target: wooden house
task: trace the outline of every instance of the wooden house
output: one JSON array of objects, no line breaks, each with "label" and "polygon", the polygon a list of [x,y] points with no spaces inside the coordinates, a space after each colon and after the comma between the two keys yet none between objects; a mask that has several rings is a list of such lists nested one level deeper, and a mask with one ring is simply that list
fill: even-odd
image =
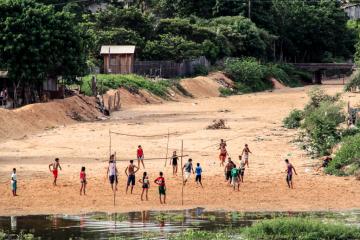
[{"label": "wooden house", "polygon": [[129,45],[113,45],[111,46],[103,46],[102,45],[100,54],[103,56],[104,62],[104,73],[111,74],[126,74],[133,73],[134,67],[134,60],[135,46]]}]

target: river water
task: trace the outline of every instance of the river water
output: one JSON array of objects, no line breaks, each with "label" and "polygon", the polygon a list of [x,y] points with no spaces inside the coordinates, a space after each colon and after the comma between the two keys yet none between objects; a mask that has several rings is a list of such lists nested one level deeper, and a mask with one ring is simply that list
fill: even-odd
[{"label": "river water", "polygon": [[217,211],[205,211],[201,208],[180,211],[150,211],[106,214],[108,213],[94,213],[79,215],[40,215],[26,216],[0,217],[0,229],[10,235],[10,239],[16,239],[16,236],[21,232],[34,234],[35,238],[48,239],[139,239],[147,238],[154,239],[165,239],[168,234],[177,233],[190,229],[194,229],[214,231],[221,229],[232,227],[244,227],[249,226],[258,220],[267,219],[278,217],[306,216],[321,219],[325,221],[339,220],[347,224],[356,225],[360,227],[360,211],[346,212],[311,212],[307,213],[285,212],[248,213]]}]

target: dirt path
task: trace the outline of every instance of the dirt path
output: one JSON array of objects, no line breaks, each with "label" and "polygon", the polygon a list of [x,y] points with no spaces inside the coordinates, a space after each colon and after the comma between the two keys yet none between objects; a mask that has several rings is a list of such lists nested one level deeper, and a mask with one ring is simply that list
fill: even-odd
[{"label": "dirt path", "polygon": [[[197,207],[204,207],[210,209],[220,209],[252,211],[344,210],[360,208],[360,183],[353,178],[343,178],[316,175],[311,167],[317,162],[311,159],[290,142],[297,131],[287,130],[281,127],[283,118],[294,108],[300,108],[307,102],[306,87],[295,89],[283,89],[272,92],[245,95],[226,98],[210,98],[135,107],[115,114],[110,121],[75,124],[53,129],[21,139],[0,143],[0,215],[54,213],[78,213],[94,211],[129,211],[151,209],[173,209]],[[109,129],[122,133],[140,135],[151,135],[166,134],[168,130],[179,133],[170,138],[170,151],[179,150],[182,138],[184,142],[185,154],[190,154],[194,161],[202,164],[204,172],[204,189],[198,188],[192,180],[185,188],[184,206],[181,206],[181,177],[172,177],[170,166],[164,167],[164,160],[146,161],[146,170],[150,175],[150,180],[156,178],[159,171],[164,171],[168,190],[168,204],[162,207],[158,201],[157,189],[153,183],[149,192],[150,202],[140,202],[140,184],[136,184],[134,195],[125,194],[125,179],[124,172],[127,162],[119,162],[120,181],[116,208],[112,206],[113,197],[108,183],[105,178],[106,160],[109,150]],[[216,143],[222,137],[227,139],[236,138],[228,143],[228,148],[233,160],[240,153],[244,144],[248,143],[254,154],[250,156],[250,168],[246,169],[245,181],[239,192],[235,192],[223,182],[223,169],[219,167],[217,147],[206,147]],[[166,137],[142,138],[122,136],[116,136],[112,138],[114,150],[122,161],[135,157],[137,144],[142,144],[146,158],[166,156]],[[295,190],[288,190],[284,178],[284,160],[285,156],[289,158],[297,169],[299,175],[295,177]],[[60,175],[58,187],[51,187],[52,176],[46,166],[55,157],[60,157],[63,167]],[[88,183],[88,196],[79,197],[79,171],[82,165],[87,167]],[[10,174],[13,167],[18,168],[19,196],[13,199],[10,190]],[[230,129],[224,130],[205,130],[206,126],[219,117],[226,119]],[[343,99],[355,103],[360,101],[360,96],[353,94],[346,94]],[[327,91],[334,93],[342,90],[342,86],[323,86]],[[140,179],[142,170],[136,175]]]}]

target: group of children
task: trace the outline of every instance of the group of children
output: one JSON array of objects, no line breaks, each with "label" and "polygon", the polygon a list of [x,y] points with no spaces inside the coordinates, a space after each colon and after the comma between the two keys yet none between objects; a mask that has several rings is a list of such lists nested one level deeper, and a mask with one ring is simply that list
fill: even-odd
[{"label": "group of children", "polygon": [[[227,146],[225,141],[221,139],[219,147],[220,153],[219,157],[220,161],[220,166],[223,166],[225,175],[226,182],[232,185],[234,190],[240,190],[240,182],[244,182],[245,166],[249,167],[249,153],[252,153],[246,143],[245,146],[239,158],[240,162],[239,168],[237,168],[235,163],[232,160],[226,149]],[[144,158],[144,152],[140,144],[137,150],[137,155],[138,165],[134,166],[134,161],[130,160],[130,164],[126,167],[125,172],[127,179],[126,194],[130,186],[130,192],[132,195],[136,180],[135,175],[140,169],[140,162],[145,169]],[[185,186],[190,178],[192,173],[195,174],[195,182],[203,188],[202,181],[202,168],[198,162],[194,170],[191,157],[181,169],[184,175],[183,182]],[[117,191],[118,177],[118,170],[116,166],[116,154],[112,154],[110,157],[106,175],[113,191]],[[153,182],[158,185],[159,198],[161,204],[166,204],[166,189],[165,180],[163,172],[160,172],[158,177]],[[147,201],[148,199],[148,191],[150,187],[150,181],[147,172],[143,172],[143,176],[139,181],[142,185],[141,199],[143,202],[144,194]],[[285,162],[287,166],[286,171],[286,181],[289,188],[293,188],[293,179],[292,181],[293,172],[297,175],[296,170],[287,158]],[[52,172],[54,179],[52,184],[56,187],[58,175],[58,171],[62,169],[58,158],[55,158],[55,161],[49,165],[49,171]],[[85,195],[87,182],[86,177],[86,168],[82,165],[80,173],[80,195]],[[173,175],[177,175],[178,167],[178,161],[179,157],[175,150],[170,158],[170,163],[173,168]],[[17,196],[17,181],[16,170],[14,167],[11,177],[11,183],[13,196]],[[226,165],[224,165],[225,161],[226,157],[228,157],[228,161]]]}]

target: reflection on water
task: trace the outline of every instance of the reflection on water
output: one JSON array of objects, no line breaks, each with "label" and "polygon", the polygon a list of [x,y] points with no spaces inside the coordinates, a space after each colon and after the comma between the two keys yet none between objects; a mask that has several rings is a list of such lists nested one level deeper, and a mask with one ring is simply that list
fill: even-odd
[{"label": "reflection on water", "polygon": [[181,211],[168,211],[158,212],[154,211],[132,212],[124,214],[116,213],[112,214],[100,213],[95,213],[80,215],[50,215],[30,216],[8,217],[0,217],[0,228],[6,232],[12,234],[18,234],[22,231],[34,234],[34,236],[43,239],[113,239],[122,238],[141,239],[145,238],[162,239],[166,237],[169,233],[175,233],[183,231],[187,229],[197,229],[213,231],[220,229],[231,227],[241,227],[250,226],[254,221],[282,216],[308,216],[323,219],[339,219],[349,224],[354,224],[360,226],[360,211],[356,212],[338,213],[319,212],[309,213],[248,213],[219,211],[213,212],[207,212],[200,208]]}]

